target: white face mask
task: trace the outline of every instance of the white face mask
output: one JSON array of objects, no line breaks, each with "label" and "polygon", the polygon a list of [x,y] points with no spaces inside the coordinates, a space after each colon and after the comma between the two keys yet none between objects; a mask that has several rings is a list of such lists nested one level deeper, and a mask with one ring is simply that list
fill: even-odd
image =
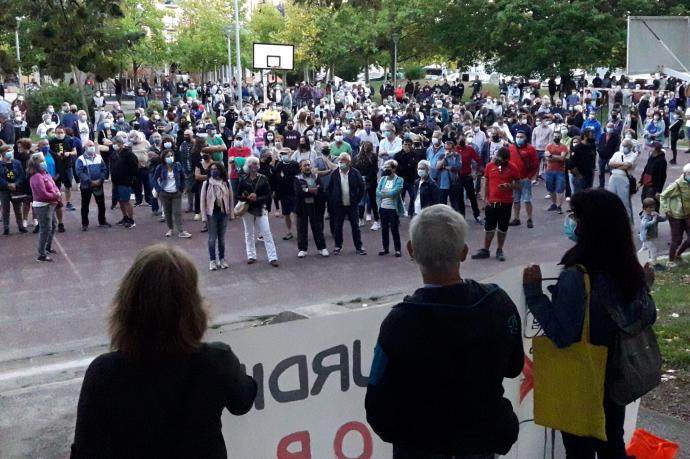
[{"label": "white face mask", "polygon": [[343,136],[341,135],[335,135],[334,138],[335,141],[338,142],[342,141],[343,140]]},{"label": "white face mask", "polygon": [[164,148],[168,149],[172,148],[172,143],[170,142],[165,142],[164,144]]},{"label": "white face mask", "polygon": [[433,144],[438,146],[440,144],[440,140],[442,139],[434,137],[433,139],[432,137],[432,142]]},{"label": "white face mask", "polygon": [[90,154],[95,154],[96,150],[97,149],[93,146],[91,146],[87,148],[87,152]]}]

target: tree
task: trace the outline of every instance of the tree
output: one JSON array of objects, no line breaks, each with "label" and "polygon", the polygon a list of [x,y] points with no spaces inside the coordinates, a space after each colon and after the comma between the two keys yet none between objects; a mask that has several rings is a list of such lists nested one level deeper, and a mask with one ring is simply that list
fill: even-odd
[{"label": "tree", "polygon": [[277,8],[270,4],[262,4],[253,12],[247,27],[251,33],[251,37],[254,42],[267,43],[273,42],[285,28],[285,19]]},{"label": "tree", "polygon": [[131,65],[134,76],[142,65],[160,66],[168,62],[169,50],[163,34],[164,26],[163,19],[165,15],[163,11],[157,8],[155,0],[122,0],[123,17],[119,22],[119,28],[125,35],[137,37],[136,41],[129,43],[127,47],[122,48],[117,56],[122,67]]}]

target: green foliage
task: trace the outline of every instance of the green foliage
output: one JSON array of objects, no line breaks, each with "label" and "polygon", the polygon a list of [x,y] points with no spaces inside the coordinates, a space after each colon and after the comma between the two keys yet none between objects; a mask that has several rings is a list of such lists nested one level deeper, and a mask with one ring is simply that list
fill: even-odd
[{"label": "green foliage", "polygon": [[657,321],[655,325],[659,344],[666,367],[676,369],[690,369],[690,300],[687,293],[690,288],[690,269],[687,263],[673,270],[657,274],[652,295],[658,308]]},{"label": "green foliage", "polygon": [[[119,65],[124,69],[132,68],[135,74],[142,65],[161,66],[167,62],[169,55],[169,48],[163,35],[164,25],[163,20],[165,15],[163,11],[157,8],[155,0],[121,0],[123,16],[119,23],[119,28],[122,35],[128,38],[128,45],[122,48],[116,55]],[[130,37],[135,39],[129,42]]]},{"label": "green foliage", "polygon": [[150,100],[148,104],[148,112],[151,113],[155,112],[162,113],[164,109],[163,103],[161,101],[155,100]]},{"label": "green foliage", "polygon": [[424,67],[419,65],[410,65],[404,68],[404,74],[406,79],[415,80],[423,79],[426,73]]},{"label": "green foliage", "polygon": [[[56,86],[43,85],[39,91],[28,92],[26,100],[29,108],[28,119],[29,124],[34,126],[39,124],[43,121],[41,117],[49,105],[53,105],[56,111],[59,110],[61,105],[66,102],[74,104],[80,105],[80,93],[78,88],[73,85],[60,84]],[[92,100],[92,92],[90,88],[85,88],[86,94],[88,100]]]},{"label": "green foliage", "polygon": [[361,71],[361,67],[354,58],[353,60],[345,60],[334,66],[335,74],[341,78],[347,81],[356,81],[358,73]]}]

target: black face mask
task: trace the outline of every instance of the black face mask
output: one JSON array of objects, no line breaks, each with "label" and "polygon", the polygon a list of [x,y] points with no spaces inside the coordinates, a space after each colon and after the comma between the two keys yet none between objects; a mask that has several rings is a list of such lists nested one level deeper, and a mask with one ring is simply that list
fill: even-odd
[{"label": "black face mask", "polygon": [[392,175],[392,171],[388,169],[384,169],[383,171],[383,175],[385,176],[389,176]]},{"label": "black face mask", "polygon": [[206,161],[207,160],[209,159],[209,155],[205,154],[203,156],[202,154],[202,159]]},{"label": "black face mask", "polygon": [[464,147],[466,145],[466,141],[464,140],[459,140],[458,143],[459,146]]},{"label": "black face mask", "polygon": [[500,136],[493,136],[491,137],[493,142],[498,142],[500,140]]}]

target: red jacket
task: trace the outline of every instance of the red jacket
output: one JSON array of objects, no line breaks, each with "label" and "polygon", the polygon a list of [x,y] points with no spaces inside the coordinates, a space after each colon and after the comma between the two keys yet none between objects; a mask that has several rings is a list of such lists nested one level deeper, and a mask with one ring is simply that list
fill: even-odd
[{"label": "red jacket", "polygon": [[464,147],[457,146],[456,151],[459,155],[461,159],[461,168],[459,172],[460,176],[470,176],[472,172],[472,161],[475,161],[477,165],[477,169],[481,167],[481,160],[479,156],[475,150],[471,145],[467,145]]},{"label": "red jacket", "polygon": [[514,164],[517,168],[521,179],[533,179],[539,171],[539,162],[537,153],[534,147],[530,143],[524,146],[519,148],[514,144],[511,144],[509,148],[510,152],[510,162]]}]

